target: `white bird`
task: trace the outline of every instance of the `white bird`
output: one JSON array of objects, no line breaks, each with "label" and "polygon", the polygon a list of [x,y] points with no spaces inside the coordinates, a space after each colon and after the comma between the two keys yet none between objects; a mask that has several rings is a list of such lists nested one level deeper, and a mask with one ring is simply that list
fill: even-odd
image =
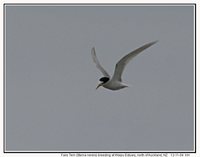
[{"label": "white bird", "polygon": [[100,86],[104,86],[102,87],[112,90],[118,90],[129,86],[125,84],[122,81],[121,77],[125,67],[131,59],[137,55],[144,50],[156,43],[158,41],[154,41],[146,44],[135,50],[131,52],[118,61],[115,67],[115,70],[113,75],[112,78],[110,76],[106,71],[100,64],[98,60],[95,52],[95,48],[93,47],[91,51],[92,56],[93,60],[96,65],[97,68],[101,71],[104,76],[98,80],[102,82],[96,87],[97,90]]}]

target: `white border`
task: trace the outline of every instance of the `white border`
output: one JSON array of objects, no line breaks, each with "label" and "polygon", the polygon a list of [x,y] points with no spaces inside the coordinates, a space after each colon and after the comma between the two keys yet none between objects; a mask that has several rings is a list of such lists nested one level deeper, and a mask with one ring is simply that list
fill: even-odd
[{"label": "white border", "polygon": [[[22,153],[5,153],[7,154],[1,153],[0,156],[28,156],[35,156],[40,154],[37,153]],[[57,4],[53,6],[64,6],[63,4],[58,4],[59,1],[60,3],[60,0],[55,2],[49,1],[48,2],[43,0],[42,2],[40,0],[39,3],[56,3]],[[2,41],[0,45],[2,51],[3,49],[3,22],[0,27],[1,27],[2,32]],[[1,53],[1,69],[1,75],[3,74],[3,53]],[[56,156],[58,155],[54,153],[48,154],[50,153],[42,153],[42,154],[39,155],[45,156]],[[88,5],[86,4],[83,6],[105,6],[105,4],[101,5],[95,5],[93,1],[92,3],[91,1],[92,5]],[[1,128],[1,130],[0,131],[2,136],[0,136],[1,142],[3,142],[3,128]],[[146,6],[144,5],[140,4],[144,1],[140,2],[142,1],[134,2],[135,3],[138,3],[137,6]],[[124,4],[124,2],[118,2],[123,4],[119,6],[131,6],[130,4]],[[4,3],[16,3],[16,1],[10,0],[5,2]],[[200,140],[197,140],[196,145],[196,149],[197,153],[199,152],[197,147],[199,142],[198,141]],[[182,4],[183,2],[192,4],[192,1],[188,2],[183,1],[181,2],[177,2],[175,3],[180,3]],[[74,2],[70,2],[74,4],[69,5],[70,6],[82,6],[84,5],[75,5],[75,3]],[[3,103],[3,89],[2,91],[0,99],[2,100]],[[3,14],[3,3],[0,3],[2,4],[0,9]],[[2,152],[3,152],[3,143],[0,145],[1,151]],[[0,113],[2,113],[1,115],[3,115],[3,109],[4,108],[0,108]],[[110,2],[109,2],[108,6],[116,6],[115,4],[110,4]],[[1,83],[2,90],[3,88],[3,76],[1,76],[2,79],[2,85]],[[194,155],[200,156],[200,153],[198,154],[191,154],[191,156],[196,156]],[[198,28],[198,18],[196,16],[197,24],[196,29]],[[163,152],[161,151],[148,151],[148,153],[151,152]],[[27,3],[27,1],[18,1],[21,3]],[[38,3],[38,0],[37,0],[33,2],[28,2],[31,3]],[[0,123],[2,127],[3,126],[3,121],[2,119]],[[166,2],[163,2],[167,4],[171,3],[171,1],[170,1]],[[143,151],[133,151],[138,153],[142,152],[143,154]],[[181,6],[183,5],[176,4],[173,6]],[[199,126],[197,123],[196,127],[198,131]],[[112,151],[114,152],[124,152],[126,151]],[[65,1],[66,2],[61,1],[61,2],[62,3],[71,3]],[[48,5],[42,4],[42,6],[50,6]],[[3,16],[1,16],[1,21],[3,21]],[[199,117],[197,113],[196,118],[199,119]],[[197,67],[196,68],[199,66],[198,62],[196,63]],[[103,152],[113,152],[111,151],[102,151]],[[149,1],[144,3],[148,3],[147,7],[148,5],[149,7]],[[195,8],[197,9],[196,12],[198,11],[198,6]],[[91,152],[89,151],[80,151],[83,152]],[[105,3],[103,2],[98,2],[97,0],[97,3]],[[198,55],[196,51],[196,55],[198,58]],[[197,74],[197,78],[199,78],[198,75],[198,71]],[[196,107],[198,110],[197,104],[196,102]],[[155,5],[158,6],[163,6],[163,5]],[[71,151],[74,152],[80,152],[78,151]],[[178,152],[176,151],[169,151],[172,152]],[[156,2],[160,4],[162,2]],[[130,2],[127,3],[134,3],[132,2],[128,1]],[[28,5],[22,5],[25,6],[30,6]],[[25,152],[30,152],[28,151],[22,151]],[[56,151],[50,151],[53,152],[58,152]],[[60,152],[59,154],[63,151],[57,151]],[[163,4],[165,5],[164,6],[168,6],[168,5]],[[34,151],[36,152],[40,152],[40,151]],[[77,2],[80,3],[84,3],[82,2]],[[153,2],[151,5],[153,6]],[[198,92],[197,91],[196,96],[197,96],[197,94]],[[42,151],[41,152],[45,152],[46,151]],[[97,151],[97,152],[101,152],[101,151]],[[112,3],[116,3],[116,0],[115,2]],[[31,6],[35,6],[34,5],[31,5]],[[198,40],[195,42],[197,43]],[[95,151],[91,151],[94,152],[95,154]],[[166,152],[167,154],[167,151],[163,151]],[[36,6],[38,6],[39,5],[35,5]],[[68,5],[65,5],[65,6],[68,6]],[[3,116],[0,117],[3,118]],[[12,5],[15,6],[17,5]],[[187,5],[190,6],[192,5]],[[199,87],[197,90],[198,91]],[[193,3],[195,3],[194,1]],[[9,6],[11,6],[10,4]],[[19,4],[18,6],[20,6]],[[116,5],[118,6],[120,5]],[[186,4],[185,6],[187,6]],[[198,38],[198,36],[196,37]],[[3,106],[2,104],[1,106]],[[200,112],[196,112],[198,113]],[[19,152],[21,152],[20,150]],[[50,152],[49,150],[48,152]],[[64,150],[63,152],[65,152]],[[69,150],[68,152],[70,152]],[[184,152],[186,152],[185,150]],[[198,16],[198,13],[197,14]],[[198,44],[197,45],[198,47]]]}]

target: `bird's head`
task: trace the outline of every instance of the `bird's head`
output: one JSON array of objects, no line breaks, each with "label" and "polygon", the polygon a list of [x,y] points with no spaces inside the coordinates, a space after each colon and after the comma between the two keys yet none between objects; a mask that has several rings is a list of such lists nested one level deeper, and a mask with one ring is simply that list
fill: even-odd
[{"label": "bird's head", "polygon": [[102,87],[105,83],[109,81],[109,78],[107,77],[103,77],[98,80],[102,82],[99,84],[98,85],[96,88],[97,90],[101,85]]}]

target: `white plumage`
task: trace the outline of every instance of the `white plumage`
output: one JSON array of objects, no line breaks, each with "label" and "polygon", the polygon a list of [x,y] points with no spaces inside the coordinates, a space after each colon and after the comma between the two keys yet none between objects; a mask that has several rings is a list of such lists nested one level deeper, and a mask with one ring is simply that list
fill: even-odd
[{"label": "white plumage", "polygon": [[141,52],[151,46],[157,42],[158,41],[154,41],[146,44],[135,50],[131,52],[118,61],[115,67],[115,70],[113,75],[111,79],[110,76],[106,71],[100,64],[100,63],[97,58],[94,46],[91,51],[91,52],[93,60],[96,65],[97,68],[101,71],[104,76],[100,79],[101,83],[98,85],[96,89],[102,86],[108,89],[113,90],[118,90],[129,86],[125,84],[122,81],[122,74],[124,70],[124,69],[131,59],[133,58]]}]

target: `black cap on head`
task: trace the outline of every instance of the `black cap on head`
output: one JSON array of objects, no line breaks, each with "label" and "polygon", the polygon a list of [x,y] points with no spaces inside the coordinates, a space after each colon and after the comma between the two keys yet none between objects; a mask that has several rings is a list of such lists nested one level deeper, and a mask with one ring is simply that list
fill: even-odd
[{"label": "black cap on head", "polygon": [[107,77],[103,77],[98,80],[104,83],[108,82],[109,80],[109,78]]}]

